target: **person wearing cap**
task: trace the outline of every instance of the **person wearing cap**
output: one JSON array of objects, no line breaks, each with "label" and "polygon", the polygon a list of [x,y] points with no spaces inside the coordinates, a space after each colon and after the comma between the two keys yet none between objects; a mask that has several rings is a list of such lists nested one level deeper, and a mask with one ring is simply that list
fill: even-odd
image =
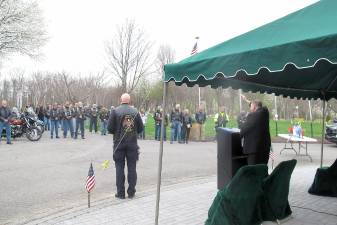
[{"label": "person wearing cap", "polygon": [[97,119],[99,114],[99,111],[96,104],[93,104],[92,108],[89,111],[90,124],[89,125],[89,132],[91,133],[94,127],[95,134],[96,132],[97,134],[98,127],[97,123]]},{"label": "person wearing cap", "polygon": [[128,172],[127,177],[128,183],[129,185],[127,191],[129,199],[135,197],[137,179],[136,164],[139,158],[139,147],[137,141],[138,134],[140,134],[143,130],[143,123],[140,115],[136,108],[130,106],[130,94],[124,93],[120,98],[121,105],[112,110],[108,121],[108,132],[113,134],[113,160],[115,161],[116,173],[116,180],[117,192],[115,195],[116,198],[125,199],[125,175],[124,171],[125,165],[125,161],[127,161],[127,168]]}]

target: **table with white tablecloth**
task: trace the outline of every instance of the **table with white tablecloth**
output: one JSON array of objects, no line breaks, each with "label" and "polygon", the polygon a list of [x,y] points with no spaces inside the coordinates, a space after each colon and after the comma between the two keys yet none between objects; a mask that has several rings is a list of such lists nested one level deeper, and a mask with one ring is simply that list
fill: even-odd
[{"label": "table with white tablecloth", "polygon": [[[309,158],[312,163],[312,158],[308,152],[308,143],[313,143],[317,142],[317,140],[309,137],[303,136],[299,137],[291,134],[278,134],[278,136],[284,139],[285,139],[285,144],[283,148],[280,152],[280,154],[285,150],[292,150],[295,152],[296,156],[304,156],[309,157]],[[298,151],[295,149],[293,145],[294,143],[298,143]],[[305,154],[301,154],[301,149],[303,149],[305,150]]]}]

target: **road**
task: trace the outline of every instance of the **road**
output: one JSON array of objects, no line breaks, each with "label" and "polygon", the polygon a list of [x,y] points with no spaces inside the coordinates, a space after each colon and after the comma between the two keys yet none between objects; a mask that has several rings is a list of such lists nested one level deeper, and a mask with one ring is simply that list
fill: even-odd
[{"label": "road", "polygon": [[[112,136],[102,136],[98,134],[88,134],[86,140],[58,139],[49,139],[47,132],[39,142],[30,142],[25,139],[14,140],[14,145],[9,146],[4,143],[0,144],[0,175],[1,179],[0,192],[0,224],[18,224],[68,208],[87,204],[87,194],[85,190],[85,182],[91,160],[93,162],[96,178],[96,186],[92,194],[93,201],[113,196],[115,192],[115,172],[112,160]],[[164,155],[162,177],[162,184],[167,185],[216,175],[216,143],[212,142],[181,144],[171,144],[167,142],[164,146]],[[158,162],[159,142],[151,140],[138,141],[141,148],[140,160],[138,164],[138,178],[137,191],[141,192],[156,188]],[[325,155],[327,164],[337,157],[337,148],[333,145],[326,145]],[[319,165],[319,145],[309,145],[315,164]],[[284,153],[275,160],[279,161],[295,157],[292,151]],[[303,166],[312,165],[307,158],[299,158],[299,164]],[[100,167],[104,160],[110,160],[111,165],[107,170]],[[276,154],[282,148],[282,144],[273,144]]]}]

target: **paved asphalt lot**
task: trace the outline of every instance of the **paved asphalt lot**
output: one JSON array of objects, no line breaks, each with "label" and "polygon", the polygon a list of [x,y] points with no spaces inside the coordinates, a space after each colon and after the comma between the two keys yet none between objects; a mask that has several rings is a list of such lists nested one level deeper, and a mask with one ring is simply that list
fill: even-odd
[{"label": "paved asphalt lot", "polygon": [[[39,142],[30,142],[25,139],[17,139],[12,146],[0,144],[0,176],[1,180],[0,191],[0,224],[14,224],[21,223],[52,214],[70,207],[82,206],[87,203],[87,194],[84,187],[89,165],[92,160],[96,177],[96,186],[92,197],[93,201],[108,198],[114,195],[116,189],[114,184],[115,172],[113,162],[107,170],[100,167],[104,160],[112,160],[112,137],[95,134],[88,134],[86,140],[58,139],[50,140],[47,132]],[[162,179],[163,186],[205,178],[216,175],[216,142],[203,143],[191,142],[187,145],[165,143]],[[140,160],[138,164],[138,180],[137,191],[142,192],[155,189],[156,184],[158,161],[159,141],[139,141],[141,149]],[[314,163],[310,163],[307,158],[298,158],[298,164],[303,168],[319,163],[319,145],[309,145],[309,152],[313,154]],[[329,165],[337,156],[337,147],[333,145],[326,145],[325,154],[326,164]],[[295,157],[292,151],[285,151],[275,162]],[[282,144],[272,144],[277,154],[282,147]]]}]

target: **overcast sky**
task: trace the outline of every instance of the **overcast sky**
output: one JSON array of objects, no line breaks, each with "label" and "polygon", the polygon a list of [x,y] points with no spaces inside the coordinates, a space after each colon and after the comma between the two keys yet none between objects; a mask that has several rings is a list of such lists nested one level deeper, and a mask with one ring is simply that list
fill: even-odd
[{"label": "overcast sky", "polygon": [[200,37],[198,47],[200,51],[279,18],[313,3],[318,0],[210,0],[196,0],[192,1],[174,0],[167,1],[161,0],[94,0],[38,0],[44,15],[50,40],[43,50],[44,56],[38,61],[34,61],[26,57],[14,56],[5,62],[2,68],[2,73],[7,73],[17,69],[24,70],[28,73],[39,70],[58,71],[65,71],[84,74],[102,71],[105,67],[104,42],[111,38],[117,25],[124,23],[127,18],[132,19],[145,30],[151,40],[156,43],[155,47],[161,44],[168,44],[176,51],[176,62],[190,55],[196,36]]}]

